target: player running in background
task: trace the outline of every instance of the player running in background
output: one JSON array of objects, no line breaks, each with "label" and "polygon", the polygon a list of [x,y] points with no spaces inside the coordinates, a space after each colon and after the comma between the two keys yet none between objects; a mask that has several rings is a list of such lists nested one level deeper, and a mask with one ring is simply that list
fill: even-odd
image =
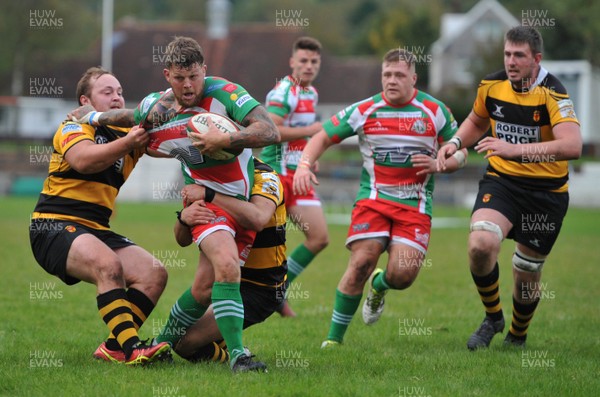
[{"label": "player running in background", "polygon": [[[301,194],[311,188],[311,182],[319,183],[310,168],[328,147],[350,136],[358,135],[363,162],[362,174],[346,243],[351,252],[348,268],[337,286],[332,318],[328,335],[321,348],[327,348],[341,344],[348,327],[360,303],[365,284],[372,273],[368,297],[364,303],[362,312],[365,323],[371,324],[378,320],[384,308],[384,297],[389,289],[405,290],[415,281],[427,251],[430,236],[433,183],[433,174],[436,170],[435,155],[440,145],[450,140],[456,130],[456,122],[445,105],[429,95],[416,89],[415,57],[411,53],[402,49],[392,49],[384,57],[382,67],[382,92],[350,106],[339,112],[323,125],[323,129],[312,137],[304,150],[294,177],[293,189]],[[447,173],[464,166],[466,150],[458,152],[448,163]],[[385,249],[389,253],[387,268],[374,270],[381,254]]]},{"label": "player running in background", "polygon": [[[84,281],[96,285],[98,311],[111,332],[109,338],[99,346],[93,356],[99,359],[130,364],[145,364],[168,355],[169,346],[165,343],[154,346],[145,346],[140,340],[137,332],[154,308],[166,285],[167,273],[162,264],[149,253],[128,239],[110,230],[109,219],[114,209],[116,196],[143,153],[150,137],[141,127],[121,128],[108,125],[96,127],[66,121],[58,129],[53,140],[54,150],[49,167],[49,173],[31,219],[30,230],[31,247],[37,261],[47,272],[58,277],[69,286]],[[115,76],[101,68],[95,67],[87,70],[77,84],[77,95],[80,105],[89,104],[100,111],[123,108],[124,104],[121,85]]]},{"label": "player running in background", "polygon": [[[245,264],[241,269],[241,294],[244,305],[244,329],[250,326],[264,321],[279,307],[284,298],[286,271],[285,223],[286,217],[283,189],[276,173],[265,163],[255,160],[254,183],[249,203],[216,193],[212,202],[228,211],[243,227],[258,231]],[[216,323],[212,306],[204,314],[194,325],[190,327],[178,343],[173,344],[175,351],[181,356],[191,361],[226,361],[229,352],[223,348],[222,337]],[[191,244],[192,238],[189,228],[200,222],[213,220],[215,215],[202,204],[208,189],[198,185],[187,185],[184,189],[184,199],[191,204],[181,211],[181,221],[175,224],[175,233],[178,243],[183,246]],[[196,277],[203,278],[199,272]],[[206,217],[207,212],[212,215]]]},{"label": "player running in background", "polygon": [[524,347],[529,325],[539,302],[542,267],[558,236],[568,207],[568,160],[580,158],[582,148],[581,133],[572,102],[560,81],[541,66],[543,43],[540,33],[532,27],[519,26],[508,31],[505,36],[504,49],[504,70],[486,76],[480,83],[473,109],[451,142],[438,153],[439,168],[443,169],[446,159],[458,149],[475,144],[491,126],[492,136],[480,140],[474,148],[480,153],[485,153],[489,163],[486,174],[480,182],[478,195],[472,212],[468,249],[470,271],[486,313],[483,322],[466,343],[469,350],[488,347],[494,335],[503,332],[505,325],[499,293],[499,266],[497,261],[503,238],[515,240],[516,246],[512,260],[514,280],[512,322],[504,341],[505,345]]},{"label": "player running in background", "polygon": [[[321,123],[316,121],[316,107],[318,100],[317,90],[312,84],[318,75],[321,63],[321,44],[316,39],[309,37],[301,37],[294,42],[289,62],[292,73],[278,82],[276,86],[267,95],[266,106],[270,116],[279,129],[281,136],[281,143],[266,147],[261,154],[261,158],[270,165],[279,173],[286,192],[286,206],[289,219],[304,233],[306,240],[294,249],[288,258],[288,283],[292,282],[328,244],[328,230],[320,200],[312,187],[305,194],[299,195],[294,193],[292,187],[293,177],[301,154],[309,138],[321,130]],[[292,317],[296,315],[286,302],[279,310],[282,316]]]},{"label": "player running in background", "polygon": [[[165,92],[150,94],[142,101],[134,112],[127,110],[98,114],[93,112],[83,117],[93,123],[106,123],[141,124],[147,127],[150,135],[149,152],[175,157],[181,161],[186,184],[198,183],[208,187],[214,191],[247,201],[252,186],[253,164],[251,149],[242,150],[241,154],[229,160],[215,160],[210,158],[210,153],[225,148],[261,147],[278,141],[279,134],[263,107],[240,86],[218,77],[207,77],[202,49],[194,39],[183,37],[177,37],[167,45],[166,66],[163,73],[171,88]],[[195,242],[201,249],[199,267],[206,268],[207,275],[214,277],[211,281],[212,288],[204,288],[202,294],[198,295],[199,287],[186,291],[173,306],[167,324],[155,341],[173,343],[175,327],[181,332],[201,317],[212,302],[218,325],[231,353],[231,367],[233,371],[264,370],[264,364],[253,361],[244,349],[242,342],[243,305],[240,293],[240,265],[255,236],[255,232],[241,228],[227,212],[211,203],[207,197],[207,207],[214,211],[217,216],[212,224],[196,225],[192,230]],[[230,134],[224,134],[212,125],[206,134],[196,134],[196,142],[192,143],[185,133],[185,126],[191,116],[206,111],[220,114],[235,121],[245,128]],[[78,118],[85,110],[78,109],[73,115]]]}]

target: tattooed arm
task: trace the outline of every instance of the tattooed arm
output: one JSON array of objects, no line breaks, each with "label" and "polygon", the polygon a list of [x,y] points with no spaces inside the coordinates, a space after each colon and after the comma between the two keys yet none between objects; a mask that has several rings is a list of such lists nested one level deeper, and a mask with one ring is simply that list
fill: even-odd
[{"label": "tattooed arm", "polygon": [[245,128],[237,132],[230,134],[230,148],[255,148],[267,146],[276,143],[280,142],[281,137],[279,131],[263,106],[259,105],[247,114],[241,123]]},{"label": "tattooed arm", "polygon": [[[124,127],[131,127],[135,125],[134,109],[114,109],[104,112],[96,112],[94,108],[90,105],[84,105],[72,111],[68,114],[68,119],[84,124],[97,125],[108,125]],[[164,93],[150,111],[146,117],[143,124],[147,129],[159,126],[172,119],[176,113],[175,106],[175,98],[171,90]]]},{"label": "tattooed arm", "polygon": [[192,133],[193,138],[193,145],[198,148],[202,154],[209,155],[219,150],[228,148],[230,149],[257,148],[267,146],[276,143],[280,141],[280,135],[279,131],[262,106],[258,106],[251,110],[242,121],[241,125],[245,127],[238,131],[228,134],[224,134],[220,131],[210,122],[208,132],[202,134]]},{"label": "tattooed arm", "polygon": [[105,112],[96,112],[94,108],[90,105],[85,105],[71,111],[68,115],[68,119],[83,124],[88,124],[97,126],[100,125],[110,125],[124,127],[132,127],[135,125],[134,116],[134,109],[115,109]]},{"label": "tattooed arm", "polygon": [[175,99],[174,95],[172,91],[166,91],[160,98],[153,106],[149,112],[147,116],[144,124],[153,128],[164,124],[174,118],[177,113]]},{"label": "tattooed arm", "polygon": [[131,127],[135,125],[134,116],[134,109],[114,109],[107,112],[103,112],[98,119],[98,124],[103,125],[109,125],[125,127]]}]

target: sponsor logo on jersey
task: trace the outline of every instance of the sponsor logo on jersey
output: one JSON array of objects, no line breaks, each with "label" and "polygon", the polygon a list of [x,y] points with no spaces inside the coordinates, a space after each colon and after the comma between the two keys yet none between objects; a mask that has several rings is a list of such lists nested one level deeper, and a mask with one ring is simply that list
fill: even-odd
[{"label": "sponsor logo on jersey", "polygon": [[277,183],[272,181],[265,181],[262,185],[262,192],[267,194],[272,195],[279,199],[280,196],[279,187]]},{"label": "sponsor logo on jersey", "polygon": [[140,104],[140,111],[142,114],[146,114],[154,102],[156,98],[153,96],[146,96],[148,97],[144,98]]},{"label": "sponsor logo on jersey", "polygon": [[432,152],[426,148],[415,146],[387,146],[385,147],[375,147],[373,150],[373,157],[377,163],[382,164],[386,162],[397,164],[406,164],[412,155],[419,154],[423,154],[434,157]]},{"label": "sponsor logo on jersey", "polygon": [[484,194],[482,198],[482,202],[487,203],[491,200],[492,195],[488,193]]},{"label": "sponsor logo on jersey", "polygon": [[207,94],[211,92],[224,87],[225,86],[224,82],[223,84],[218,84],[212,85],[209,87],[205,89],[204,94]]},{"label": "sponsor logo on jersey", "polygon": [[503,113],[502,114],[502,110],[504,106],[500,106],[496,104],[494,104],[494,105],[496,109],[491,113],[495,116],[500,118],[504,118],[505,117]]},{"label": "sponsor logo on jersey", "polygon": [[107,144],[109,142],[107,138],[106,137],[101,135],[97,135],[96,137],[95,135],[95,140],[96,144]]},{"label": "sponsor logo on jersey", "polygon": [[301,99],[303,100],[299,100],[296,110],[297,113],[312,113],[314,112],[313,101],[309,99]]},{"label": "sponsor logo on jersey", "polygon": [[74,133],[65,138],[61,143],[61,147],[63,147],[64,148],[69,142],[78,137],[84,135],[83,133]]},{"label": "sponsor logo on jersey", "polygon": [[427,126],[423,120],[422,119],[418,119],[416,120],[415,120],[411,128],[411,131],[416,133],[419,134],[424,134],[427,130]]},{"label": "sponsor logo on jersey", "polygon": [[123,172],[124,167],[125,163],[125,159],[123,158],[121,158],[114,163],[114,167],[116,172],[122,174]]},{"label": "sponsor logo on jersey", "polygon": [[248,94],[246,94],[242,96],[235,102],[238,107],[242,107],[245,103],[252,99],[252,97]]},{"label": "sponsor logo on jersey", "polygon": [[236,101],[238,99],[238,95],[234,93],[233,92],[230,96],[230,98],[232,101]]},{"label": "sponsor logo on jersey", "polygon": [[340,122],[338,118],[338,115],[334,115],[331,119],[332,124],[337,127],[338,125],[339,127]]},{"label": "sponsor logo on jersey", "polygon": [[71,132],[78,132],[82,131],[82,127],[80,124],[76,123],[69,123],[65,125],[62,130],[62,134],[65,134]]},{"label": "sponsor logo on jersey", "polygon": [[71,233],[75,232],[76,230],[75,226],[69,225],[65,227],[65,231],[66,230]]},{"label": "sponsor logo on jersey", "polygon": [[528,241],[533,245],[539,248],[540,247],[540,243],[538,239],[535,239]]},{"label": "sponsor logo on jersey", "polygon": [[561,116],[564,118],[576,118],[572,101],[569,99],[565,99],[557,102]]},{"label": "sponsor logo on jersey", "polygon": [[374,123],[372,122],[367,123],[364,128],[364,132],[366,133],[370,133],[378,131],[388,131],[388,128],[383,125],[380,121],[375,121]]},{"label": "sponsor logo on jersey", "polygon": [[541,118],[540,113],[540,111],[536,110],[533,113],[533,118],[534,122],[539,122],[540,118]]},{"label": "sponsor logo on jersey", "polygon": [[525,126],[497,121],[495,127],[496,137],[512,144],[524,144],[538,142],[540,141],[540,127],[536,126]]},{"label": "sponsor logo on jersey", "polygon": [[228,83],[230,84],[226,84],[223,88],[224,91],[231,93],[235,91],[238,88],[237,85],[236,85],[232,83]]},{"label": "sponsor logo on jersey", "polygon": [[412,112],[375,112],[376,118],[400,118],[407,119],[405,118],[413,119],[422,117],[422,113],[420,111],[416,111]]}]

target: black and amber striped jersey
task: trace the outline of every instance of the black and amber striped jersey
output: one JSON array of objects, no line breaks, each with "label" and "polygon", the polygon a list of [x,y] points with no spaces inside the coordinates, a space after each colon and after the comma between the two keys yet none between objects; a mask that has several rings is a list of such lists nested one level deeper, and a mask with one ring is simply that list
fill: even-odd
[{"label": "black and amber striped jersey", "polygon": [[[540,68],[538,76],[534,84],[525,91],[515,91],[504,70],[487,76],[480,82],[473,110],[478,116],[490,119],[492,136],[515,145],[550,141],[554,139],[551,127],[563,122],[572,122],[579,123],[575,114],[573,104],[561,82],[544,68]],[[519,161],[513,161],[494,156],[489,158],[488,172],[505,177],[527,188],[563,192],[568,190],[568,161],[552,161],[552,156],[546,153],[539,153],[524,147]]]},{"label": "black and amber striped jersey", "polygon": [[74,170],[64,158],[64,154],[74,145],[84,140],[90,140],[98,144],[106,144],[125,136],[130,129],[110,126],[102,127],[94,127],[71,122],[67,122],[60,125],[54,137],[53,142],[54,149],[49,166],[49,174],[44,182],[41,194],[32,215],[32,219],[45,218],[77,222],[88,227],[101,230],[106,230],[110,229],[109,222],[119,190],[144,152],[143,148],[132,151],[101,172],[90,174],[82,174]]},{"label": "black and amber striped jersey", "polygon": [[276,211],[264,229],[257,234],[245,264],[241,269],[241,281],[274,288],[280,288],[286,280],[287,269],[286,254],[286,213],[283,188],[277,173],[268,165],[255,158],[254,183],[251,193],[251,197],[257,195],[270,199],[276,204]]}]

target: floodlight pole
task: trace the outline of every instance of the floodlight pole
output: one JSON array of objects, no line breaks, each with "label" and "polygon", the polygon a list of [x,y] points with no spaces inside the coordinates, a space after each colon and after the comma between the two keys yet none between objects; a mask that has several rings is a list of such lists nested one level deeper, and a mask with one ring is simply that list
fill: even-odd
[{"label": "floodlight pole", "polygon": [[103,0],[102,5],[102,46],[101,61],[102,67],[112,72],[112,54],[113,32],[113,13],[114,5],[113,0]]}]

